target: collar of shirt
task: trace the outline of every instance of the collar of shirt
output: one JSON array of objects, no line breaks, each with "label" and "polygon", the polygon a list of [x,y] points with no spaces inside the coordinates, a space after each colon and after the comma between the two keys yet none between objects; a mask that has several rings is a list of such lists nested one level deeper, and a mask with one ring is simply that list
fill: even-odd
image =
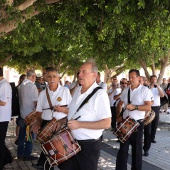
[{"label": "collar of shirt", "polygon": [[61,86],[58,82],[58,86],[56,90],[55,91],[51,91],[49,88],[49,85],[47,85],[48,92],[51,93],[55,93],[59,91],[61,87]]},{"label": "collar of shirt", "polygon": [[[96,82],[94,82],[85,93],[82,94],[90,94],[93,90],[95,88],[99,86]],[[82,85],[81,88],[79,89],[80,95],[81,93]]]}]

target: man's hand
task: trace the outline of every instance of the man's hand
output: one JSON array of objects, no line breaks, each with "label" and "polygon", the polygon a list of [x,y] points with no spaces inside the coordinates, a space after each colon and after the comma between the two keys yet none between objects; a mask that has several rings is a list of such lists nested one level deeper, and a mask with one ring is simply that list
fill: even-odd
[{"label": "man's hand", "polygon": [[80,128],[80,123],[82,123],[76,120],[73,120],[73,119],[67,122],[69,123],[67,124],[69,128],[69,129],[74,130]]},{"label": "man's hand", "polygon": [[31,126],[30,131],[31,131],[36,134],[38,134],[41,126],[40,125],[39,123],[35,123]]},{"label": "man's hand", "polygon": [[127,104],[129,105],[126,105],[126,109],[131,111],[134,110],[135,110],[136,106],[131,104]]}]

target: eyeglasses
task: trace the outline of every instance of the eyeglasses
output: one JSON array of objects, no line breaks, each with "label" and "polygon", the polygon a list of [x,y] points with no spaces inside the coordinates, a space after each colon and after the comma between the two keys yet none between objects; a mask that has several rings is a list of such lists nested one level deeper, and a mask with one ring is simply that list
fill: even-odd
[{"label": "eyeglasses", "polygon": [[126,84],[128,83],[122,82],[120,83],[122,84]]}]

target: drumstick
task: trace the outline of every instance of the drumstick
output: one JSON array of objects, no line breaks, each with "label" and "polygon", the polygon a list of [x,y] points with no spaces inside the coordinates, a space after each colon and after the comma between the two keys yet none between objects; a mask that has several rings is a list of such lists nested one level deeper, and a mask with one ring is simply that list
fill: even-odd
[{"label": "drumstick", "polygon": [[67,105],[59,105],[59,107],[67,107]]},{"label": "drumstick", "polygon": [[78,116],[78,117],[73,120],[76,120],[78,119],[82,116]]}]

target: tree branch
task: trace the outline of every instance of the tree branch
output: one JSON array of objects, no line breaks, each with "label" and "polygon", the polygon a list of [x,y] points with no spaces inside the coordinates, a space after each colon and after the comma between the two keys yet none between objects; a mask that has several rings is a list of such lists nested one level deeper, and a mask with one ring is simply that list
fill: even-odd
[{"label": "tree branch", "polygon": [[139,61],[139,62],[144,71],[147,78],[149,81],[150,75],[147,69],[146,63],[142,60]]},{"label": "tree branch", "polygon": [[26,9],[34,4],[34,2],[38,1],[36,0],[26,0],[26,1],[22,3],[16,7],[14,8],[17,10],[18,10],[22,11]]},{"label": "tree branch", "polygon": [[1,67],[8,61],[13,57],[13,54],[9,55],[3,60],[5,61],[0,62],[0,67]]}]

